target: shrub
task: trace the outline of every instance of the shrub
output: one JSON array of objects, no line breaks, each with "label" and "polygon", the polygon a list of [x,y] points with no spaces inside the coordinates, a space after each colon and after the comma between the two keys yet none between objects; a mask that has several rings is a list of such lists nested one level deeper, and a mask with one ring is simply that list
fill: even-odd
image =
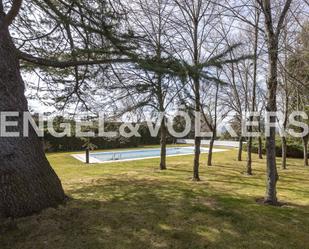
[{"label": "shrub", "polygon": [[[287,157],[294,158],[303,158],[303,147],[300,141],[289,139],[287,139]],[[282,155],[282,142],[280,138],[276,140],[276,156],[281,157]],[[252,152],[254,153],[258,153],[258,141],[254,141],[252,145]],[[263,141],[263,154],[267,153],[266,152],[265,141]],[[244,146],[244,150],[246,150],[246,146]]]},{"label": "shrub", "polygon": [[[95,137],[90,139],[92,144],[96,145],[98,149],[103,149],[126,148],[132,148],[137,147],[140,145],[149,145],[160,144],[160,132],[157,137],[152,137],[148,129],[142,124],[140,127],[139,132],[141,135],[141,137],[135,137],[127,138],[120,136],[115,137],[111,138],[101,137]],[[52,136],[46,129],[45,134],[43,141],[44,143],[44,147],[47,152],[68,151],[72,151],[83,150],[83,146],[85,142],[84,142],[82,138],[73,136],[69,137],[65,136],[66,137],[57,138]],[[167,135],[167,143],[172,143],[173,140],[171,136]],[[114,129],[117,130],[117,126],[119,126],[119,124],[114,125]],[[73,135],[74,133],[74,125],[73,128]]]}]

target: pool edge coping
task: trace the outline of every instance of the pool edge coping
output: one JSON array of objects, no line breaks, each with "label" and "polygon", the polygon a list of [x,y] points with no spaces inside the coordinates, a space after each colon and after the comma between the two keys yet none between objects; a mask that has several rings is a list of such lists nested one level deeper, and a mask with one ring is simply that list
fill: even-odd
[{"label": "pool edge coping", "polygon": [[[91,156],[91,153],[89,157],[90,164],[103,164],[110,163],[125,162],[143,160],[160,158],[160,156],[148,157],[138,158],[124,159],[118,160],[102,161],[98,159]],[[86,162],[85,158],[85,154],[71,154],[72,157],[84,163]],[[173,155],[166,155],[166,157],[186,156],[195,154],[194,153],[195,152],[190,153],[181,154]],[[214,149],[213,153],[229,151],[226,149]],[[210,150],[203,148],[201,148],[202,153],[206,153]],[[114,151],[118,153],[120,152],[137,151],[139,150],[128,150],[126,151]],[[190,147],[168,147],[171,148],[192,148],[192,146]],[[110,152],[100,152],[103,153],[112,153]],[[148,150],[155,150],[153,149],[145,149]]]}]

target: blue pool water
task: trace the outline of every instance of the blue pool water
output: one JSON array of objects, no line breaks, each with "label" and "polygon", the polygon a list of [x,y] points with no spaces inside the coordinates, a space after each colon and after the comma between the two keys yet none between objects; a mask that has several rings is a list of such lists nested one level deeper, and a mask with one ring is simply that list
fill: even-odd
[{"label": "blue pool water", "polygon": [[[137,150],[121,151],[105,152],[91,153],[91,155],[90,156],[98,161],[103,162],[109,161],[124,160],[142,159],[146,158],[150,158],[159,157],[160,155],[160,149],[146,149],[144,150]],[[194,147],[177,147],[173,148],[167,148],[166,151],[167,156],[187,155],[195,153],[194,152]],[[207,152],[207,149],[202,149],[202,152]]]}]

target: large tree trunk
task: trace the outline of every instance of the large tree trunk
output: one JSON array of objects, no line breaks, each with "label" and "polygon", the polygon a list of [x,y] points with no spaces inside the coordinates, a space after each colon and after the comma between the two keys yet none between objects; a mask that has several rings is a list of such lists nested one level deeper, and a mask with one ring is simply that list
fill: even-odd
[{"label": "large tree trunk", "polygon": [[309,137],[307,136],[302,139],[303,141],[304,158],[304,166],[309,166],[308,161],[308,141]]},{"label": "large tree trunk", "polygon": [[287,169],[287,143],[286,138],[284,135],[281,140],[282,140],[282,169]]},{"label": "large tree trunk", "polygon": [[208,159],[207,166],[212,166],[212,160],[213,150],[215,139],[215,135],[213,135],[210,141],[209,149],[208,154]]},{"label": "large tree trunk", "polygon": [[166,170],[166,141],[167,131],[165,123],[165,118],[163,118],[161,125],[160,144],[161,148],[160,159],[160,170]]},{"label": "large tree trunk", "polygon": [[[19,217],[29,215],[48,207],[54,207],[63,202],[65,197],[60,181],[47,160],[44,153],[42,143],[32,128],[27,138],[19,137],[0,137],[0,217]],[[16,51],[7,27],[3,25],[4,15],[0,0],[0,111],[12,111],[19,112],[20,116],[17,120],[19,124],[14,128],[10,128],[10,130],[18,131],[22,133],[22,113],[28,111],[27,102],[24,93],[24,83],[21,77],[20,72],[19,62],[15,52]]]},{"label": "large tree trunk", "polygon": [[242,161],[242,157],[243,145],[243,138],[244,137],[240,136],[239,141],[238,156],[238,161]]}]

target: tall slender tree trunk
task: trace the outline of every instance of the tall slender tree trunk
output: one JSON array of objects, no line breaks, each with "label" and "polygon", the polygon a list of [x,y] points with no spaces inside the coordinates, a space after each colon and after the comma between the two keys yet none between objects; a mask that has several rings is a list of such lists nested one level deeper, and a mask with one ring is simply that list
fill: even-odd
[{"label": "tall slender tree trunk", "polygon": [[[215,102],[215,109],[214,120],[214,124],[212,128],[212,137],[210,141],[210,144],[208,154],[208,160],[207,164],[208,166],[212,166],[212,161],[213,151],[214,143],[216,139],[217,135],[217,114],[218,102],[219,88],[219,84],[216,85]],[[207,118],[206,116],[205,118]]]},{"label": "tall slender tree trunk", "polygon": [[86,164],[89,164],[90,162],[90,152],[89,148],[86,148],[85,152],[86,154]]},{"label": "tall slender tree trunk", "polygon": [[209,146],[208,157],[207,166],[212,166],[212,159],[213,151],[214,143],[216,138],[215,131],[214,134],[211,139],[210,142]]},{"label": "tall slender tree trunk", "polygon": [[200,181],[199,172],[199,166],[200,154],[201,138],[202,137],[195,137],[195,149],[194,160],[193,175],[193,179],[191,180],[196,181]]},{"label": "tall slender tree trunk", "polygon": [[303,144],[304,158],[304,166],[309,166],[308,159],[308,143],[309,137],[307,136],[302,139],[303,140]]},{"label": "tall slender tree trunk", "polygon": [[247,161],[246,174],[248,175],[252,175],[252,137],[249,137],[247,143]]},{"label": "tall slender tree trunk", "polygon": [[263,159],[263,145],[262,136],[261,121],[261,113],[260,115],[258,125],[258,131],[260,135],[259,134],[258,141],[258,155],[259,159]]},{"label": "tall slender tree trunk", "polygon": [[[277,198],[277,191],[276,187],[278,179],[278,175],[276,161],[276,131],[275,127],[270,127],[269,137],[267,135],[266,142],[267,168],[267,182],[266,191],[265,202],[272,205],[276,205],[278,203]],[[277,73],[278,53],[273,51],[278,51],[277,45],[274,41],[270,41],[269,48],[270,53],[269,58],[269,65],[268,88],[267,105],[266,110],[269,112],[277,112],[277,100],[276,98],[278,81],[277,80]],[[276,123],[276,117],[270,116],[269,122],[273,124]]]},{"label": "tall slender tree trunk", "polygon": [[[194,156],[193,175],[193,181],[200,181],[199,172],[200,155],[201,151],[200,149],[201,145],[201,137],[199,136],[195,136],[195,152]],[[193,37],[193,58],[194,66],[198,66],[199,64],[199,55],[198,36],[199,22],[198,18],[193,18],[194,26],[192,39]],[[198,114],[201,110],[200,91],[200,72],[198,72],[198,69],[194,69],[197,70],[194,72],[193,79],[194,88],[195,96],[195,110]]]},{"label": "tall slender tree trunk", "polygon": [[243,138],[244,137],[240,136],[239,141],[238,156],[238,161],[242,161],[242,157],[243,147]]},{"label": "tall slender tree trunk", "polygon": [[[165,116],[164,116],[161,123],[160,132],[160,170],[165,170],[167,169],[166,162],[166,141],[167,133],[166,120]],[[158,100],[160,108],[160,113],[165,113],[164,102],[164,96],[162,87],[163,83],[163,75],[160,73],[158,73],[157,76],[158,77],[157,82],[157,93],[156,93]],[[162,46],[161,42],[162,32],[161,19],[161,15],[159,15],[159,24],[160,22],[158,33],[158,39],[159,43],[157,45],[156,49],[156,53],[157,61],[160,62],[162,58],[162,54],[161,47]]]},{"label": "tall slender tree trunk", "polygon": [[[27,138],[19,137],[0,137],[0,217],[19,217],[29,215],[40,211],[45,208],[57,206],[65,200],[65,196],[60,181],[47,160],[44,153],[42,143],[35,133],[33,129],[31,129]],[[19,62],[15,52],[16,50],[8,30],[7,26],[3,25],[4,15],[2,4],[0,0],[0,111],[11,111],[18,112],[20,116],[16,119],[18,126],[9,129],[22,133],[23,122],[22,113],[29,110],[24,93],[24,83],[21,77]]]},{"label": "tall slender tree trunk", "polygon": [[281,164],[282,168],[283,169],[287,169],[287,141],[285,136],[284,136],[281,138],[282,142],[282,166]]},{"label": "tall slender tree trunk", "polygon": [[[281,164],[283,170],[287,169],[287,146],[286,131],[288,123],[289,103],[289,95],[288,76],[284,69],[283,78],[283,88],[285,95],[284,116],[285,114],[283,125],[284,134],[281,139],[282,143],[282,160]],[[288,55],[289,47],[288,42],[287,21],[286,19],[285,23],[283,39],[284,39],[284,67],[288,69]]]},{"label": "tall slender tree trunk", "polygon": [[[261,1],[257,1],[264,15],[265,31],[268,50],[268,69],[267,90],[266,112],[277,112],[277,101],[276,94],[277,96],[278,78],[278,59],[279,47],[278,47],[280,35],[284,22],[291,5],[292,0],[286,0],[284,6],[280,15],[279,21],[276,26],[276,29],[273,20],[273,14],[272,1],[268,0]],[[266,194],[264,202],[268,204],[275,205],[278,203],[277,198],[277,191],[276,186],[278,179],[278,175],[276,161],[276,131],[275,127],[270,127],[270,133],[266,140],[267,169],[267,177]],[[269,121],[272,123],[276,123],[276,117],[271,116]]]},{"label": "tall slender tree trunk", "polygon": [[[256,105],[256,96],[257,80],[258,52],[257,54],[258,48],[259,28],[260,12],[257,8],[256,10],[255,17],[255,21],[254,42],[254,57],[253,62],[254,68],[253,73],[252,100],[251,111],[255,113]],[[252,175],[252,140],[253,142],[252,136],[249,136],[247,143],[247,161],[246,174],[248,175]],[[252,123],[253,119],[253,117],[251,114],[250,116],[250,120]],[[249,132],[252,132],[252,126],[249,127]]]},{"label": "tall slender tree trunk", "polygon": [[166,164],[166,141],[167,131],[165,122],[165,118],[162,119],[160,134],[160,144],[161,148],[160,157],[160,170],[165,170],[167,169]]},{"label": "tall slender tree trunk", "polygon": [[[200,146],[201,148],[201,137],[199,136],[195,136],[195,142],[194,146],[195,146],[194,156],[193,175],[193,181],[200,181],[199,172],[200,152],[201,154]],[[195,76],[194,80],[195,90],[195,108],[196,112],[200,112],[200,86],[199,77]]]},{"label": "tall slender tree trunk", "polygon": [[258,153],[259,159],[263,159],[263,149],[262,138],[263,137],[259,136],[258,141]]},{"label": "tall slender tree trunk", "polygon": [[[249,176],[253,175],[252,174],[252,139],[251,135],[249,135],[247,141],[247,159],[246,170],[245,174]],[[248,128],[248,132],[251,133],[252,131],[252,126],[249,126]],[[251,115],[249,118],[250,122],[254,121],[253,120],[253,118]],[[252,106],[254,109],[254,104]],[[254,111],[254,110],[255,109],[251,110]],[[254,90],[253,92],[255,92]]]},{"label": "tall slender tree trunk", "polygon": [[271,128],[270,135],[266,140],[266,144],[267,164],[267,183],[266,192],[265,203],[270,203],[268,204],[276,205],[277,203],[277,195],[276,186],[278,178],[277,168],[276,163],[276,155],[275,134],[275,129]]}]

